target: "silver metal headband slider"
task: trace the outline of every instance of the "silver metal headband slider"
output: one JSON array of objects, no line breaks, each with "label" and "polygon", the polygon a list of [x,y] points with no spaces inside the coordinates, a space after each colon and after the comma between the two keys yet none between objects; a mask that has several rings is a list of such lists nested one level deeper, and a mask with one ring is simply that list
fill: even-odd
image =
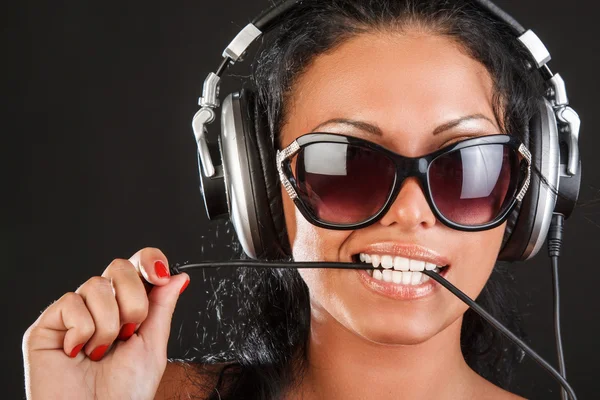
[{"label": "silver metal headband slider", "polygon": [[578,140],[580,128],[580,118],[576,112],[569,106],[561,106],[556,112],[556,117],[561,123],[565,125],[565,130],[561,133],[567,136],[568,151],[567,170],[567,175],[572,176],[577,175],[577,171],[579,162],[579,155]]},{"label": "silver metal headband slider", "polygon": [[579,162],[579,154],[578,141],[581,121],[577,113],[569,105],[565,83],[560,74],[556,73],[548,81],[550,91],[549,96],[553,106],[558,124],[562,124],[560,134],[566,137],[566,142],[568,147],[567,174],[570,176],[576,175]]},{"label": "silver metal headband slider", "polygon": [[223,52],[223,57],[228,57],[234,62],[236,62],[241,59],[241,58],[247,49],[262,33],[256,26],[250,23],[240,31],[232,41]]},{"label": "silver metal headband slider", "polygon": [[530,52],[535,62],[538,69],[545,65],[551,59],[551,55],[543,43],[535,33],[531,30],[527,30],[524,34],[521,35],[518,39]]},{"label": "silver metal headband slider", "polygon": [[203,85],[203,95],[199,99],[198,104],[202,107],[209,107],[214,108],[219,107],[219,99],[220,77],[214,73],[210,72],[206,78]]},{"label": "silver metal headband slider", "polygon": [[215,113],[211,108],[203,107],[193,116],[192,126],[197,145],[198,153],[200,157],[204,175],[207,177],[212,177],[215,173],[215,167],[211,158],[206,137],[207,130],[206,126],[215,120]]}]

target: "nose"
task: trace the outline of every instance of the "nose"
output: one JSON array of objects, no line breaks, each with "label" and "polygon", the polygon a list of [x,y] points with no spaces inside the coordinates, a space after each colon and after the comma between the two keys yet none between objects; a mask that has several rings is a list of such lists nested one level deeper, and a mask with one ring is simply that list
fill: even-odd
[{"label": "nose", "polygon": [[381,225],[388,226],[395,224],[404,230],[409,231],[416,229],[420,226],[426,228],[434,226],[436,222],[436,218],[431,209],[427,201],[424,193],[416,178],[412,177],[405,180],[396,198],[388,211],[380,221]]}]

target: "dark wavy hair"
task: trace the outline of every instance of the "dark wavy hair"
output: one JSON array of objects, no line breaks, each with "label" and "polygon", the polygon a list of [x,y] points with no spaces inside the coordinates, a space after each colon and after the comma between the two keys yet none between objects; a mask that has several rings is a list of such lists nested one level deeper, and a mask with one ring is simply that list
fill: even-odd
[{"label": "dark wavy hair", "polygon": [[[268,35],[254,63],[253,81],[259,102],[266,112],[273,141],[277,144],[280,130],[287,117],[286,103],[298,78],[317,56],[334,50],[345,41],[357,35],[370,32],[401,32],[415,28],[443,36],[460,44],[466,53],[486,67],[494,83],[494,111],[505,132],[517,135],[527,132],[529,121],[536,109],[543,90],[542,80],[528,68],[528,55],[505,24],[489,15],[470,0],[303,0],[273,33]],[[310,324],[309,290],[296,270],[276,270],[240,268],[234,284],[239,306],[237,321],[223,336],[230,344],[226,352],[203,355],[202,363],[229,362],[219,373],[217,383],[208,399],[276,399],[301,381],[307,365],[307,346]],[[469,309],[464,316],[461,335],[461,347],[465,360],[472,369],[498,386],[509,389],[512,368],[522,359],[522,352]],[[523,336],[509,275],[504,265],[496,265],[477,302],[519,336]]]}]

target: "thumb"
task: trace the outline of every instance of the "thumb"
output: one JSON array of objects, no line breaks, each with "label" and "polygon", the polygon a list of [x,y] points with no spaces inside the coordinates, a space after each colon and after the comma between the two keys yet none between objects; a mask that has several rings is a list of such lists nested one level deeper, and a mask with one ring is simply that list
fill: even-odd
[{"label": "thumb", "polygon": [[140,326],[137,333],[154,349],[161,352],[166,352],[168,339],[170,332],[172,316],[180,293],[188,283],[189,277],[185,272],[184,273],[171,277],[170,281],[164,286],[154,286],[148,294],[149,307],[147,317]]}]

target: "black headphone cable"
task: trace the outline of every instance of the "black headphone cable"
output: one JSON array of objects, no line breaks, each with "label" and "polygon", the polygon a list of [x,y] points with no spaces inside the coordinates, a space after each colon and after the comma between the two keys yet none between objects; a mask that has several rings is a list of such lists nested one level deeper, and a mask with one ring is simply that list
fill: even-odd
[{"label": "black headphone cable", "polygon": [[[433,271],[424,270],[423,273],[435,280],[451,292],[514,343],[546,370],[555,380],[559,382],[568,395],[571,400],[577,400],[575,393],[563,376],[525,343],[481,307],[474,301],[440,275]],[[196,269],[227,267],[277,268],[323,268],[346,269],[369,269],[364,263],[309,262],[285,262],[269,261],[265,262],[250,260],[233,260],[225,262],[207,262],[170,267],[171,274],[174,275]]]},{"label": "black headphone cable", "polygon": [[557,372],[554,368],[525,343],[493,317],[489,314],[480,306],[471,299],[469,297],[438,274],[432,271],[422,271],[427,275],[445,287],[477,313],[484,319],[498,330],[519,347],[532,358],[550,374],[554,379],[558,381],[571,400],[576,400],[576,396],[573,390],[561,373]]},{"label": "black headphone cable", "polygon": [[[554,212],[548,234],[548,254],[551,260],[552,271],[554,306],[553,312],[554,314],[554,323],[556,347],[560,375],[566,379],[566,369],[563,351],[560,318],[560,302],[559,285],[558,260],[562,243],[562,238],[564,222],[564,215]],[[567,400],[567,393],[563,390],[561,390],[561,400]]]}]

